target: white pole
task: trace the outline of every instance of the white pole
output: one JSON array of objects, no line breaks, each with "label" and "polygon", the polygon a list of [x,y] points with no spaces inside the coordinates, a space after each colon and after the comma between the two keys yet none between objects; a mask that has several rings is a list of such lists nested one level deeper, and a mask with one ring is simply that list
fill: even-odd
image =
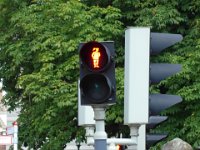
[{"label": "white pole", "polygon": [[88,145],[94,145],[94,126],[87,126],[85,127],[86,133],[85,137],[86,135],[86,141]]},{"label": "white pole", "polygon": [[117,149],[115,144],[113,143],[109,144],[109,145],[107,149],[110,150],[116,150]]},{"label": "white pole", "polygon": [[14,145],[14,150],[18,150],[18,125],[16,121],[14,123],[13,121],[14,133],[13,143]]},{"label": "white pole", "polygon": [[132,140],[135,141],[136,144],[128,146],[128,150],[141,150],[139,149],[138,148],[138,144],[139,130],[140,125],[129,125],[130,127],[130,135]]},{"label": "white pole", "polygon": [[105,117],[105,108],[104,106],[100,107],[100,106],[95,107],[94,105],[93,110],[94,110],[94,114],[95,126],[96,124],[95,129],[96,129],[94,135],[95,150],[107,150],[107,133],[105,131],[105,121],[104,123]]}]

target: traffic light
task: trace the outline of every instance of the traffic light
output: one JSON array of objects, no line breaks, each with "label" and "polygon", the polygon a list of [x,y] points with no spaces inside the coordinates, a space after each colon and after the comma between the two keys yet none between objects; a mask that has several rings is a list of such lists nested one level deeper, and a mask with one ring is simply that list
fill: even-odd
[{"label": "traffic light", "polygon": [[114,42],[102,42],[90,41],[92,42],[82,43],[79,46],[80,68],[80,85],[81,101],[81,105],[107,105],[115,103],[116,95],[115,69],[114,55],[115,56]]},{"label": "traffic light", "polygon": [[[149,99],[149,116],[150,114],[149,123],[146,128],[147,132],[148,132],[164,121],[166,121],[168,117],[166,116],[159,116],[160,113],[164,110],[182,101],[181,97],[176,95],[158,94],[150,94]],[[151,33],[150,37],[150,54],[152,55],[156,55],[163,51],[164,49],[169,47],[173,45],[182,40],[182,35],[178,34],[160,33]],[[152,84],[156,84],[165,79],[181,71],[181,65],[179,64],[172,64],[159,63],[155,64],[150,64],[150,83]],[[150,133],[146,135],[146,146],[148,150],[149,148],[163,139],[167,137],[167,134],[152,134]]]},{"label": "traffic light", "polygon": [[173,45],[182,40],[182,35],[178,34],[158,33],[151,33],[149,27],[128,27],[125,32],[125,69],[124,92],[124,124],[129,125],[141,125],[138,143],[139,149],[144,149],[148,148],[154,144],[158,142],[167,136],[167,134],[150,134],[152,133],[145,134],[153,128],[167,119],[167,117],[159,116],[160,112],[182,101],[180,96],[160,94],[149,94],[150,84],[156,84],[170,76],[181,71],[181,64],[167,64],[163,63],[153,64],[150,63],[150,59],[151,55],[156,55],[160,53],[165,49]]}]

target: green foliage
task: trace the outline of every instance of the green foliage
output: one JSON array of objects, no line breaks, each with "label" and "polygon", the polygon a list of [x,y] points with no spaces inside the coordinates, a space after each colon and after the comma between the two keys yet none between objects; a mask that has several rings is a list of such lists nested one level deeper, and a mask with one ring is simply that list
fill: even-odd
[{"label": "green foliage", "polygon": [[42,149],[62,149],[63,145],[76,137],[83,138],[84,130],[77,126],[77,81],[79,72],[78,67],[78,43],[93,40],[101,41],[104,40],[112,40],[116,42],[117,55],[116,59],[117,63],[116,75],[117,81],[117,104],[110,107],[107,112],[107,130],[109,135],[114,135],[121,132],[127,133],[127,128],[123,126],[123,79],[124,35],[122,27],[131,26],[150,26],[152,31],[161,32],[181,33],[184,37],[183,42],[169,49],[160,56],[152,59],[152,61],[159,62],[180,63],[183,67],[182,72],[162,82],[158,85],[152,87],[151,91],[182,95],[183,101],[181,104],[162,113],[169,116],[169,120],[158,128],[156,132],[169,131],[169,140],[178,136],[195,147],[200,145],[200,129],[199,125],[200,117],[199,103],[200,95],[200,80],[199,76],[200,70],[200,35],[199,31],[200,27],[200,20],[198,15],[200,12],[200,2],[197,0],[145,0],[136,0],[132,1],[128,0],[84,0],[80,1],[72,0],[0,0],[0,7],[0,76],[3,80],[4,90],[8,92],[4,100],[11,110],[19,106],[22,108],[19,119],[20,129],[20,141],[27,143],[30,148],[36,149],[40,147]]},{"label": "green foliage", "polygon": [[[48,0],[35,0],[28,3],[22,7],[11,11],[9,16],[7,16],[5,22],[1,22],[1,26],[4,30],[0,34],[0,45],[2,54],[0,57],[0,65],[1,63],[0,75],[3,80],[4,88],[7,92],[4,102],[9,106],[11,111],[17,106],[21,106],[21,113],[19,118],[20,132],[19,130],[20,141],[25,143],[31,148],[35,149],[39,148],[44,149],[62,149],[65,144],[73,139],[77,136],[82,136],[83,128],[77,127],[77,81],[79,72],[78,69],[78,46],[80,42],[95,40],[99,41],[106,40],[115,40],[115,37],[121,34],[122,28],[119,19],[121,15],[119,10],[113,7],[101,8],[97,6],[88,7],[80,2],[73,0],[69,1],[55,0],[54,1]],[[9,10],[13,6],[7,5],[8,1],[6,0],[2,2],[2,7],[5,6],[5,10]],[[5,16],[7,11],[3,12]]]},{"label": "green foliage", "polygon": [[[181,1],[179,0],[162,0],[164,1],[156,0],[136,0],[132,1],[128,0],[115,0],[106,2],[102,0],[95,1],[94,0],[92,4],[90,0],[84,0],[89,5],[93,5],[106,6],[111,5],[120,9],[122,13],[122,20],[124,27],[129,26],[151,26],[152,31],[159,32],[181,33],[184,37],[183,42],[169,49],[164,53],[161,56],[153,58],[152,61],[158,62],[175,63],[181,63],[183,68],[182,72],[160,83],[159,85],[152,87],[152,91],[164,93],[175,94],[181,95],[184,101],[179,105],[172,108],[167,111],[163,112],[163,115],[168,115],[169,119],[167,122],[157,129],[157,132],[162,132],[164,131],[169,132],[169,136],[168,140],[173,139],[171,138],[179,137],[193,145],[195,147],[200,145],[199,130],[200,128],[198,124],[199,120],[199,101],[200,97],[199,95],[200,91],[199,72],[199,64],[200,57],[199,52],[200,48],[199,44],[200,34],[199,35],[200,21],[198,15],[200,11],[200,2],[195,0],[190,1],[188,0]],[[117,109],[118,113],[122,112]],[[161,149],[157,147],[156,149]]]},{"label": "green foliage", "polygon": [[[199,89],[200,91],[199,82],[199,50],[199,37],[200,35],[198,31],[199,29],[199,18],[195,14],[199,12],[199,8],[195,10],[193,9],[199,6],[199,2],[193,1],[150,1],[152,0],[142,3],[140,1],[140,7],[144,9],[140,9],[139,14],[137,11],[137,18],[130,18],[129,22],[133,19],[135,25],[146,26],[151,26],[153,31],[169,32],[174,33],[179,33],[183,34],[184,38],[183,42],[171,48],[166,52],[162,55],[153,59],[153,61],[157,62],[178,63],[182,64],[183,69],[181,73],[162,82],[158,85],[154,87],[156,91],[164,93],[175,94],[182,96],[183,102],[179,105],[170,109],[167,111],[163,112],[163,115],[168,115],[169,119],[167,122],[157,129],[157,132],[161,132],[165,131],[169,133],[169,137],[168,140],[177,137],[179,137],[193,145],[195,147],[199,145],[199,128],[198,124],[199,116]],[[159,147],[154,149],[160,149]]]}]

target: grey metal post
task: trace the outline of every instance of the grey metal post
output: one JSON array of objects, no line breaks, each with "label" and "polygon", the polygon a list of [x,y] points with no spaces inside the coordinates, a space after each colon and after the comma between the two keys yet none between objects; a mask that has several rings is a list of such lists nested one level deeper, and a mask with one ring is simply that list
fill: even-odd
[{"label": "grey metal post", "polygon": [[94,135],[95,145],[95,150],[107,150],[107,135],[105,131],[105,121],[104,123],[105,117],[105,107],[101,107],[97,106],[99,107],[93,107],[94,111],[94,119],[96,123],[95,125],[97,126],[95,126],[96,130]]},{"label": "grey metal post", "polygon": [[95,150],[107,150],[107,148],[106,139],[95,139]]},{"label": "grey metal post", "polygon": [[14,150],[18,150],[18,125],[16,121],[13,123],[14,131],[14,141],[13,139],[14,146]]}]

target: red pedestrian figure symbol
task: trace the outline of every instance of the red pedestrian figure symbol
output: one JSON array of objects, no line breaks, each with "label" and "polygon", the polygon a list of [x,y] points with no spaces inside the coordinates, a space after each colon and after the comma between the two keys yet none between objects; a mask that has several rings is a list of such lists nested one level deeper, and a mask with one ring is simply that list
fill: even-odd
[{"label": "red pedestrian figure symbol", "polygon": [[92,53],[91,56],[93,60],[93,67],[96,68],[100,68],[99,65],[99,59],[101,55],[99,51],[99,48],[95,47],[92,49]]}]

